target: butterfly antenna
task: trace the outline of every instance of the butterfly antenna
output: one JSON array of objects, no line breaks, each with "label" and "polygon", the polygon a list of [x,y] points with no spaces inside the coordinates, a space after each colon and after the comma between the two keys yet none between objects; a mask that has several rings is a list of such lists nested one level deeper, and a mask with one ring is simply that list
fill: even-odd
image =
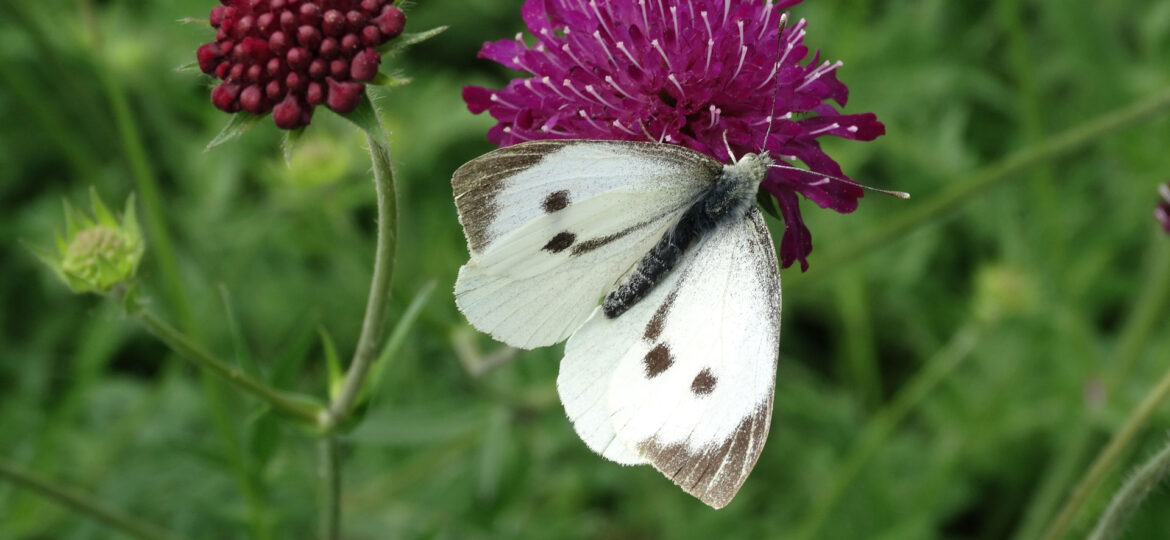
[{"label": "butterfly antenna", "polygon": [[732,163],[735,163],[737,160],[729,144],[727,136],[727,130],[724,130],[722,134],[723,141]]},{"label": "butterfly antenna", "polygon": [[831,180],[835,180],[847,183],[861,188],[867,190],[885,194],[901,199],[908,199],[911,197],[909,193],[900,191],[888,190],[876,188],[859,183],[850,179],[824,174],[802,168],[779,164],[773,164],[769,167],[795,171],[818,176],[822,179],[809,185],[816,186],[821,185]]},{"label": "butterfly antenna", "polygon": [[766,133],[761,146],[761,153],[767,152],[766,147],[772,126],[775,114],[775,109],[778,98],[780,88],[779,79],[781,45],[783,42],[783,33],[786,28],[788,20],[788,13],[785,12],[781,14],[777,36],[777,41],[775,59],[776,63],[773,74],[776,78],[776,81],[771,109],[766,119],[767,123]]}]

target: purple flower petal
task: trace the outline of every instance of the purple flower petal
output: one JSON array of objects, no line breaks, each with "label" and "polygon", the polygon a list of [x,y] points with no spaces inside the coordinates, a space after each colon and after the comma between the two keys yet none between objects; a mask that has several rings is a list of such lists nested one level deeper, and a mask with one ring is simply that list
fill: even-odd
[{"label": "purple flower petal", "polygon": [[844,213],[853,211],[863,193],[821,149],[816,139],[824,135],[866,141],[884,134],[885,128],[872,113],[842,115],[831,102],[845,106],[849,89],[836,78],[840,62],[823,61],[803,44],[808,22],[801,20],[778,31],[783,9],[796,5],[801,0],[782,0],[775,3],[747,0],[691,0],[685,3],[630,0],[526,0],[521,14],[535,41],[531,46],[519,38],[486,43],[479,55],[528,74],[495,91],[479,87],[466,87],[462,95],[473,113],[488,111],[499,123],[488,132],[489,141],[504,146],[535,139],[566,138],[663,141],[688,147],[725,162],[730,158],[723,142],[725,137],[735,155],[767,151],[781,164],[803,170],[774,169],[761,186],[776,198],[786,223],[779,256],[785,268],[797,261],[807,270],[812,237],[801,219],[798,193],[821,207]]}]

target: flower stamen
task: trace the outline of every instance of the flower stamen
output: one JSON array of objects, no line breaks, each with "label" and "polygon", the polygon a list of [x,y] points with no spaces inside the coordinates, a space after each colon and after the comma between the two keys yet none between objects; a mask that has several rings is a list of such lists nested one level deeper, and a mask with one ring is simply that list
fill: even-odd
[{"label": "flower stamen", "polygon": [[664,49],[661,45],[658,39],[651,40],[651,45],[659,52],[666,64],[668,70],[673,71],[674,69]]},{"label": "flower stamen", "polygon": [[613,121],[613,125],[622,131],[632,136],[637,136],[639,135],[622,124],[620,120],[616,119]]},{"label": "flower stamen", "polygon": [[552,83],[550,78],[547,75],[541,78],[541,82],[549,88],[555,93],[559,96],[567,101],[571,101],[570,97],[559,90],[556,85]]},{"label": "flower stamen", "polygon": [[590,84],[585,86],[585,90],[596,98],[598,102],[607,107],[614,109],[618,109],[619,107],[611,104],[604,99],[596,90],[592,84]]},{"label": "flower stamen", "polygon": [[736,70],[731,79],[736,79],[742,70],[748,49],[746,45],[741,47],[740,51],[740,55],[739,62],[737,66]]},{"label": "flower stamen", "polygon": [[765,86],[770,83],[772,79],[776,74],[781,65],[781,62],[776,62],[766,78],[758,85],[753,90],[761,90]]},{"label": "flower stamen", "polygon": [[617,48],[623,52],[630,60],[632,64],[642,71],[646,71],[643,67],[636,59],[621,40],[616,43]]},{"label": "flower stamen", "polygon": [[814,136],[830,132],[841,127],[838,123],[834,122],[835,123],[810,131],[809,133]]},{"label": "flower stamen", "polygon": [[[773,0],[767,0],[767,1],[764,7],[764,18],[757,36],[757,41],[762,41],[769,28],[770,18],[773,7]],[[779,33],[776,39],[780,39]]]},{"label": "flower stamen", "polygon": [[634,101],[638,101],[638,99],[619,85],[611,75],[605,75],[605,82],[611,86],[614,89],[625,97]]},{"label": "flower stamen", "polygon": [[828,61],[827,60],[807,75],[806,76],[806,81],[799,86],[794,90],[800,91],[817,80],[820,77],[842,66],[844,62],[838,61],[830,65]]},{"label": "flower stamen", "polygon": [[606,23],[605,19],[602,15],[595,0],[590,0],[589,4],[597,18],[598,21],[601,27],[606,30],[606,33],[610,36],[615,36],[614,32],[610,29]]},{"label": "flower stamen", "polygon": [[609,60],[614,66],[619,66],[615,58],[612,54],[605,42],[605,41],[601,36],[600,31],[595,30],[593,33],[593,36],[597,41],[606,55]]},{"label": "flower stamen", "polygon": [[679,92],[678,98],[681,102],[685,97],[685,91],[676,76],[672,73],[667,77],[675,86]]},{"label": "flower stamen", "polygon": [[585,120],[595,129],[602,131],[605,129],[599,124],[589,115],[582,109],[578,109],[578,114],[581,118]]}]

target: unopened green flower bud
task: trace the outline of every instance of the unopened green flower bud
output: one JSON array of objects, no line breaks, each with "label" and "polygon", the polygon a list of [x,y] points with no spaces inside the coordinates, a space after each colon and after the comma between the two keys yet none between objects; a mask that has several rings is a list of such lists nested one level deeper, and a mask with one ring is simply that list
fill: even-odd
[{"label": "unopened green flower bud", "polygon": [[57,253],[32,246],[28,247],[47,265],[75,292],[87,292],[106,293],[116,285],[132,281],[143,255],[145,247],[135,214],[132,196],[128,198],[122,220],[118,221],[91,187],[93,217],[75,210],[66,202],[65,206],[66,222],[66,235],[57,237]]},{"label": "unopened green flower bud", "polygon": [[983,321],[992,321],[1008,316],[1023,314],[1034,308],[1037,302],[1037,287],[1030,275],[1018,269],[1006,265],[994,264],[982,268],[977,272],[975,306],[976,316]]}]

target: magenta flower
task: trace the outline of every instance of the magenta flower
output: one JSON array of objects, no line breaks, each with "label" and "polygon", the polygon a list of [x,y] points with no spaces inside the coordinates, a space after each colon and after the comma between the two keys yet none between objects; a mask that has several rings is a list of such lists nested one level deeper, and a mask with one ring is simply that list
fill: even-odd
[{"label": "magenta flower", "polygon": [[1155,218],[1162,226],[1165,232],[1170,233],[1170,182],[1158,185],[1158,191],[1160,195],[1161,199],[1156,206],[1154,212]]},{"label": "magenta flower", "polygon": [[726,162],[729,158],[723,142],[724,133],[736,155],[767,150],[779,162],[803,162],[811,172],[774,168],[762,187],[775,197],[786,224],[779,255],[784,268],[799,260],[804,271],[812,248],[810,233],[801,220],[797,192],[821,207],[847,213],[853,211],[864,191],[845,177],[838,164],[821,150],[816,138],[828,135],[867,141],[885,133],[883,124],[871,113],[843,115],[827,99],[844,106],[849,92],[834,74],[841,63],[820,62],[818,53],[802,65],[809,51],[803,43],[807,23],[803,20],[780,31],[781,10],[797,4],[800,0],[761,1],[741,0],[607,0],[526,0],[521,14],[537,42],[530,46],[520,37],[485,44],[478,55],[533,76],[515,79],[500,91],[469,85],[462,94],[472,113],[487,111],[499,122],[487,133],[490,141],[503,147],[532,139],[565,138],[635,140],[659,140],[688,147]]},{"label": "magenta flower", "polygon": [[376,77],[381,59],[377,47],[403,33],[405,14],[389,0],[222,0],[210,13],[210,24],[217,32],[215,41],[202,45],[197,52],[198,63],[203,72],[223,80],[211,93],[212,104],[226,112],[246,111],[253,114],[273,113],[274,124],[285,129],[294,129],[308,124],[315,106],[323,104],[340,113],[351,112],[358,104],[366,82]]}]

